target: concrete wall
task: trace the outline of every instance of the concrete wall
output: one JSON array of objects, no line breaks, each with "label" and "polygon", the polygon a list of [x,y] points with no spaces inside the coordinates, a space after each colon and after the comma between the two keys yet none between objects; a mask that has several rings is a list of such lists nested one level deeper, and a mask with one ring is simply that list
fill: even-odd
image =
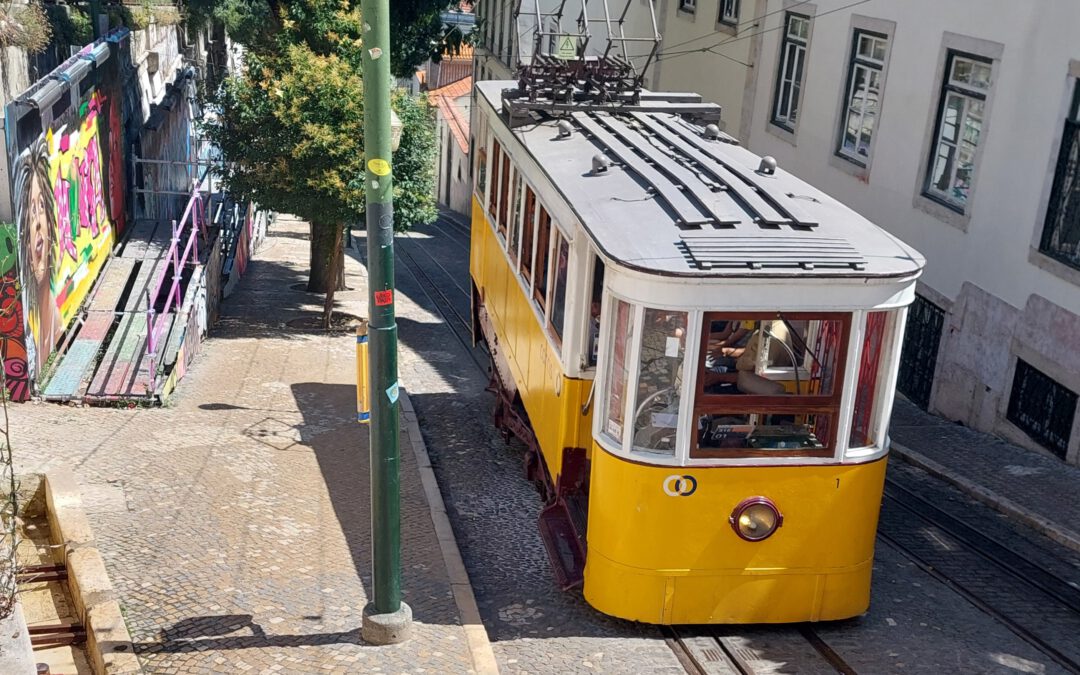
[{"label": "concrete wall", "polygon": [[[132,218],[131,188],[135,174],[131,158],[132,148],[152,157],[190,138],[190,115],[172,125],[170,109],[157,109],[182,64],[178,27],[153,24],[147,30],[134,33],[119,28],[61,64],[55,77],[42,77],[5,106],[5,165],[13,168],[4,182],[10,193],[5,203],[15,225],[0,232],[14,243],[0,268],[0,294],[8,319],[0,325],[9,390],[16,401],[27,398],[65,332],[71,327],[112,249]],[[155,116],[162,120],[163,134],[146,128],[146,122]],[[36,195],[45,203],[43,211],[30,208]]]},{"label": "concrete wall", "polygon": [[[693,11],[682,9],[678,1],[655,3],[656,22],[662,36],[661,58],[650,67],[645,86],[654,91],[687,91],[699,93],[706,100],[722,105],[722,131],[743,139],[749,131],[743,127],[743,120],[749,118],[749,109],[744,115],[744,104],[751,109],[754,95],[753,81],[754,67],[761,37],[757,34],[764,3],[757,0],[740,0],[738,10],[738,19],[734,24],[720,21],[721,0],[697,0]],[[651,21],[646,0],[634,0],[634,10],[629,17],[636,33],[647,34]]]},{"label": "concrete wall", "polygon": [[[437,131],[439,139],[439,153],[435,188],[437,201],[442,206],[460,214],[466,215],[470,213],[472,185],[470,174],[470,156],[467,144],[464,148],[451,128],[452,123],[440,107],[437,114]],[[471,95],[466,95],[448,103],[460,107],[465,120],[469,119]]]},{"label": "concrete wall", "polygon": [[[1080,72],[1080,48],[1073,31],[1080,22],[1080,2],[1062,0],[1020,5],[999,0],[969,0],[945,3],[928,0],[872,4],[844,9],[845,0],[823,0],[795,5],[791,0],[768,0],[763,8],[760,58],[755,62],[754,95],[748,144],[755,152],[776,156],[781,166],[806,179],[918,248],[929,260],[919,291],[948,312],[931,409],[980,429],[997,432],[1036,449],[1037,444],[1004,420],[1017,355],[1073,390],[1080,393],[1080,318],[1080,273],[1037,252],[1066,111]],[[940,97],[947,48],[992,58],[992,80],[967,203],[961,214],[922,195]],[[853,29],[859,26],[888,34],[889,47],[870,158],[862,168],[836,155]],[[793,134],[771,123],[784,8],[817,17],[812,23],[799,115]],[[1070,458],[1076,463],[1080,432],[1073,430]]]}]

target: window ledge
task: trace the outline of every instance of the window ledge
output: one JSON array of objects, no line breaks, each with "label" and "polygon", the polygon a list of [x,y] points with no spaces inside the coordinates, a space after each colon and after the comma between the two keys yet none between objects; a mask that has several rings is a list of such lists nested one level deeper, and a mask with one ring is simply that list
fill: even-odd
[{"label": "window ledge", "polygon": [[1046,254],[1034,247],[1030,247],[1029,252],[1028,261],[1037,267],[1051,274],[1076,285],[1080,286],[1080,270],[1072,267]]},{"label": "window ledge", "polygon": [[870,166],[869,158],[865,165],[852,158],[839,152],[834,152],[829,158],[828,162],[832,167],[837,169],[854,177],[864,184],[869,184]]},{"label": "window ledge", "polygon": [[785,141],[793,146],[797,146],[796,139],[796,135],[794,131],[783,126],[774,120],[770,120],[766,127],[767,132]]},{"label": "window ledge", "polygon": [[939,200],[928,195],[919,188],[914,198],[913,205],[916,209],[924,212],[942,222],[966,233],[971,219],[971,209],[969,204],[962,213],[954,208],[946,205]]},{"label": "window ledge", "polygon": [[728,23],[721,20],[718,20],[715,25],[715,32],[722,33],[734,36],[739,32],[737,23]]}]

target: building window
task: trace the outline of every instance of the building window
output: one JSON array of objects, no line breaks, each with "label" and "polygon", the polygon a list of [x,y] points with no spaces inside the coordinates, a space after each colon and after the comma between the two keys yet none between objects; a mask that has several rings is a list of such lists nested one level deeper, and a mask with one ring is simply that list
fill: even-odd
[{"label": "building window", "polygon": [[810,20],[809,16],[787,13],[785,20],[785,29],[780,51],[780,65],[777,75],[777,80],[774,111],[772,120],[774,124],[789,131],[794,131],[797,118],[801,87],[804,75]]},{"label": "building window", "polygon": [[1040,444],[1064,459],[1066,455],[1076,412],[1078,395],[1022,360],[1018,358],[1006,418]]},{"label": "building window", "polygon": [[880,106],[881,89],[888,42],[886,35],[856,30],[854,35],[844,107],[842,116],[838,154],[865,167],[870,155],[872,138]]},{"label": "building window", "polygon": [[679,5],[679,10],[692,13],[696,10],[696,0],[680,0]]},{"label": "building window", "polygon": [[946,68],[925,189],[927,195],[962,213],[966,207],[974,174],[974,163],[984,121],[987,94],[990,88],[992,66],[990,60],[949,50],[947,57]]},{"label": "building window", "polygon": [[1074,85],[1074,94],[1068,117],[1065,121],[1060,150],[1058,156],[1050,199],[1040,245],[1040,251],[1076,269],[1080,269],[1080,182],[1078,174],[1080,167],[1080,82]]},{"label": "building window", "polygon": [[733,26],[738,24],[740,0],[720,0],[720,7],[718,20],[720,23]]}]

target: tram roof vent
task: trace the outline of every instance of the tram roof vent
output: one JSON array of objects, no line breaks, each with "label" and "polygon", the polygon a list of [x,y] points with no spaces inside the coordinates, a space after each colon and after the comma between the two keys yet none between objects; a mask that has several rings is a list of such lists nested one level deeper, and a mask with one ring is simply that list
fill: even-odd
[{"label": "tram roof vent", "polygon": [[704,138],[711,140],[716,140],[720,138],[720,130],[718,125],[714,124],[707,124],[704,130]]},{"label": "tram roof vent", "polygon": [[574,128],[572,123],[566,119],[561,119],[557,125],[559,138],[567,138],[571,136]]},{"label": "tram roof vent", "polygon": [[770,156],[762,156],[757,172],[766,175],[774,175],[778,165],[776,159]]},{"label": "tram roof vent", "polygon": [[605,173],[611,165],[611,162],[609,158],[602,154],[593,155],[592,162],[592,170],[593,174]]}]

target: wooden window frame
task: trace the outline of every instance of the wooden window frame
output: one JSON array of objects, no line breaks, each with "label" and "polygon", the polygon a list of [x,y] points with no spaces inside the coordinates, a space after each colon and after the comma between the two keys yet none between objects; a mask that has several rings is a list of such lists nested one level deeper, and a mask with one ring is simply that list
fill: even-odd
[{"label": "wooden window frame", "polygon": [[[538,228],[536,240],[536,256],[534,264],[535,273],[532,286],[533,290],[533,296],[540,308],[542,314],[546,315],[547,307],[547,287],[550,276],[547,269],[550,260],[551,228],[552,221],[549,213],[541,203],[538,210]],[[541,277],[544,281],[544,288],[540,288]]]},{"label": "wooden window frame", "polygon": [[778,396],[756,395],[705,395],[705,360],[707,356],[711,322],[718,320],[744,320],[765,321],[781,319],[777,312],[703,312],[692,414],[692,420],[698,420],[703,414],[831,414],[833,427],[828,444],[822,449],[783,450],[739,448],[725,449],[699,448],[697,433],[690,433],[689,459],[753,458],[760,457],[786,458],[793,457],[834,457],[840,429],[843,393],[846,379],[847,359],[853,316],[851,312],[784,312],[782,318],[789,321],[840,321],[841,331],[837,347],[836,368],[831,394],[785,395]]},{"label": "wooden window frame", "polygon": [[509,205],[511,201],[512,179],[511,163],[508,155],[504,152],[500,175],[500,190],[498,207],[497,226],[497,232],[502,238],[504,246],[507,240],[508,220]]},{"label": "wooden window frame", "polygon": [[545,326],[549,335],[554,341],[557,347],[561,349],[564,339],[555,328],[553,321],[554,299],[557,281],[557,269],[559,254],[559,245],[561,241],[567,248],[567,255],[566,292],[563,302],[563,324],[560,329],[565,335],[567,314],[566,308],[570,295],[569,283],[570,279],[570,259],[571,253],[569,245],[569,239],[557,227],[552,228],[553,234],[550,238],[550,249],[548,259],[547,300],[546,304],[549,310],[545,314]]},{"label": "wooden window frame", "polygon": [[521,250],[520,271],[522,277],[526,283],[526,288],[532,289],[532,273],[534,254],[537,202],[535,194],[531,187],[526,182],[525,189],[525,207],[522,216]]},{"label": "wooden window frame", "polygon": [[491,170],[488,177],[488,198],[487,211],[493,223],[496,218],[498,200],[499,178],[501,167],[502,152],[501,147],[497,139],[493,139]]}]

